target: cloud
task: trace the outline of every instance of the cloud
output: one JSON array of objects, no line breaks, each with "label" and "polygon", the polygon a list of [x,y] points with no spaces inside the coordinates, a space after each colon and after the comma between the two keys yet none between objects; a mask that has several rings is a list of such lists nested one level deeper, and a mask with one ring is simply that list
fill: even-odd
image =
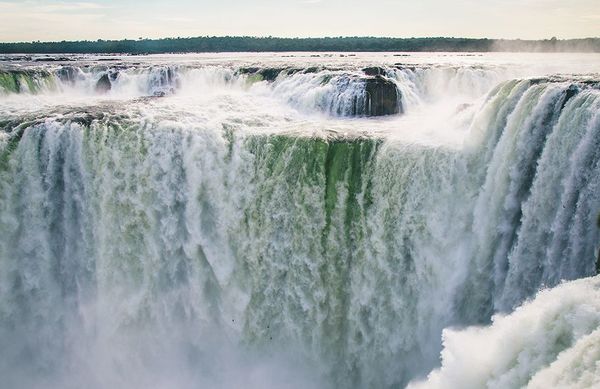
[{"label": "cloud", "polygon": [[72,12],[79,12],[84,11],[88,12],[96,10],[102,10],[110,7],[97,3],[91,2],[55,2],[51,4],[46,4],[39,1],[10,2],[6,1],[0,1],[0,9],[4,11],[26,12],[47,13]]},{"label": "cloud", "polygon": [[73,3],[59,2],[54,4],[44,5],[40,5],[34,6],[35,10],[42,12],[54,12],[77,11],[85,11],[105,9],[109,7],[97,3],[89,2],[75,2]]},{"label": "cloud", "polygon": [[4,2],[0,1],[0,9],[3,10],[15,8],[19,7],[19,4],[10,2]]},{"label": "cloud", "polygon": [[197,20],[195,18],[187,17],[169,16],[171,17],[168,16],[164,17],[159,17],[155,18],[155,20],[167,22],[183,22],[181,23],[193,22]]},{"label": "cloud", "polygon": [[92,33],[94,31],[99,35],[98,27],[104,26],[101,22],[107,15],[102,11],[110,8],[94,2],[68,2],[62,1],[49,3],[36,0],[18,2],[0,1],[0,41],[12,41],[33,40],[42,38],[50,40],[58,40],[65,36],[66,31],[76,31]]}]

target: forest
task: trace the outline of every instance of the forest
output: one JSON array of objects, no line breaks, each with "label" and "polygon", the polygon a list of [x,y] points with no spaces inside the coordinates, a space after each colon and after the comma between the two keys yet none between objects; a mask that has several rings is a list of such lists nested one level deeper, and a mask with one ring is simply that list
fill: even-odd
[{"label": "forest", "polygon": [[249,36],[207,36],[203,37],[184,37],[157,39],[140,39],[81,41],[0,43],[0,54],[67,53],[119,53],[142,54],[208,52],[275,52],[298,51],[323,52],[367,52],[371,51],[386,52],[489,52],[493,51],[506,52],[600,52],[600,38],[593,38],[562,40],[554,38],[543,40],[505,40],[437,37],[423,38],[346,37],[304,38],[253,37]]}]

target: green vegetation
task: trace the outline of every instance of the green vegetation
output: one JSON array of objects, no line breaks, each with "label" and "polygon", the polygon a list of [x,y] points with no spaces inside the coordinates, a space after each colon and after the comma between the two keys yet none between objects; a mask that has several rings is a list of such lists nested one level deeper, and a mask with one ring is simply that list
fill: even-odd
[{"label": "green vegetation", "polygon": [[434,37],[426,38],[341,37],[313,38],[291,38],[235,36],[217,37],[206,37],[126,40],[69,41],[55,42],[42,42],[0,43],[0,53],[7,54],[22,53],[26,54],[39,53],[124,53],[141,54],[145,53],[230,52],[243,51],[247,52],[326,51],[349,52],[382,51],[386,52],[399,51],[417,52],[423,51],[478,52],[501,51],[552,52],[556,51],[579,52],[600,52],[600,38],[561,40],[555,38],[544,40],[503,40]]},{"label": "green vegetation", "polygon": [[0,94],[14,93],[18,93],[24,90],[27,90],[34,93],[39,91],[43,86],[52,89],[54,81],[49,72],[45,71],[38,71],[16,70],[4,71],[0,70]]}]

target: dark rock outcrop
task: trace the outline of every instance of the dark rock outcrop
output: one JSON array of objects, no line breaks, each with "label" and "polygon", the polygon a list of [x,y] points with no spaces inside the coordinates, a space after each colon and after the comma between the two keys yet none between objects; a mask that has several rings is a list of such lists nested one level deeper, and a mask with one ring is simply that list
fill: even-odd
[{"label": "dark rock outcrop", "polygon": [[256,73],[260,71],[260,68],[256,67],[245,67],[247,68],[242,68],[238,69],[238,73],[241,74],[252,74]]},{"label": "dark rock outcrop", "polygon": [[395,63],[394,66],[396,69],[403,70],[407,70],[416,71],[417,69],[417,67],[412,65],[401,63]]},{"label": "dark rock outcrop", "polygon": [[110,79],[108,73],[104,73],[100,78],[97,83],[95,88],[97,93],[106,93],[111,90],[112,87]]},{"label": "dark rock outcrop", "polygon": [[34,58],[33,61],[36,62],[63,62],[74,61],[74,59],[73,58],[65,57],[41,57],[39,58]]},{"label": "dark rock outcrop", "polygon": [[386,72],[384,68],[373,66],[375,67],[368,67],[363,69],[363,72],[368,76],[384,76]]},{"label": "dark rock outcrop", "polygon": [[380,76],[378,76],[371,78],[367,78],[365,87],[366,95],[364,113],[367,116],[381,116],[402,113],[400,101],[401,101],[401,95],[394,82],[385,78]]},{"label": "dark rock outcrop", "polygon": [[249,75],[258,76],[260,80],[271,82],[275,81],[281,72],[285,70],[284,68],[265,68],[250,67],[246,68],[240,68],[238,71],[239,74],[245,74]]},{"label": "dark rock outcrop", "polygon": [[284,69],[278,68],[268,68],[260,70],[260,73],[264,80],[271,82],[275,80],[283,70]]},{"label": "dark rock outcrop", "polygon": [[564,98],[563,98],[560,109],[562,110],[570,99],[576,95],[579,91],[579,88],[574,85],[570,85],[568,89],[565,92]]},{"label": "dark rock outcrop", "polygon": [[322,69],[318,67],[310,67],[305,69],[304,69],[303,73],[307,74],[316,73],[320,71]]}]

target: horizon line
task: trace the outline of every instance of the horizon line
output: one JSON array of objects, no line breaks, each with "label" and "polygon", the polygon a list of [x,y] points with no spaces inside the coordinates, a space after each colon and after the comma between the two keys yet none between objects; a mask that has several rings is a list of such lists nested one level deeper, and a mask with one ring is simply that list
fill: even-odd
[{"label": "horizon line", "polygon": [[237,38],[267,39],[288,40],[341,39],[383,39],[404,40],[427,39],[450,39],[473,40],[510,41],[530,42],[557,41],[566,41],[589,40],[600,39],[600,36],[592,36],[577,38],[559,38],[555,37],[534,39],[512,38],[472,37],[450,36],[419,36],[405,37],[383,36],[361,35],[319,36],[311,37],[307,36],[285,37],[281,36],[263,35],[198,35],[196,36],[168,36],[156,38],[145,37],[131,38],[109,39],[98,38],[93,40],[89,39],[78,40],[74,39],[56,40],[44,41],[40,40],[22,41],[0,41],[0,44],[20,44],[82,42],[109,42],[132,41],[142,41],[146,40],[150,41],[194,39]]}]

